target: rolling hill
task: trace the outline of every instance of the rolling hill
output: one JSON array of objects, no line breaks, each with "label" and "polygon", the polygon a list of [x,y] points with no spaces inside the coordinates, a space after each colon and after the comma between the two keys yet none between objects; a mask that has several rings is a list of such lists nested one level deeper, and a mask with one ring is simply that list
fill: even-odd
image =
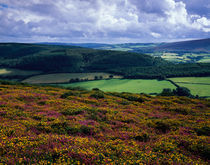
[{"label": "rolling hill", "polygon": [[168,51],[179,51],[198,52],[203,52],[210,53],[210,38],[205,39],[193,40],[176,42],[166,43],[168,42],[162,43],[130,43],[116,44],[112,44],[92,43],[43,43],[41,44],[60,45],[64,45],[79,46],[88,48],[101,49],[115,50],[119,50],[123,48],[128,48],[126,49],[134,50],[138,49],[144,51]]},{"label": "rolling hill", "polygon": [[[87,43],[76,43],[78,44],[72,43],[68,44],[66,43],[63,45],[69,45],[80,46],[84,47],[97,49],[112,50],[125,51],[142,53],[149,54],[156,57],[161,57],[166,60],[177,63],[185,63],[206,62],[210,62],[210,39],[208,38],[209,39],[205,39],[186,41],[167,43],[135,43],[113,44],[101,44],[93,43],[95,44]],[[52,45],[58,43],[51,43]]]},{"label": "rolling hill", "polygon": [[131,67],[130,66],[136,67],[139,66],[156,66],[164,64],[167,64],[167,62],[163,60],[152,57],[144,54],[123,52],[118,51],[98,50],[84,48],[71,46],[44,45],[26,44],[17,44],[9,43],[7,44],[0,44],[0,49],[1,55],[0,67],[8,67],[21,69],[32,70],[52,71],[56,71],[60,72],[64,71],[73,72],[80,72],[84,70],[84,69],[93,71],[96,70],[108,70],[111,68]]},{"label": "rolling hill", "polygon": [[[128,78],[153,78],[166,77],[189,76],[206,76],[210,75],[210,66],[208,63],[192,64],[174,64],[166,61],[158,57],[155,57],[140,53],[122,51],[102,50],[85,48],[74,46],[52,45],[27,44],[9,43],[2,43],[0,46],[0,68],[10,68],[22,70],[27,71],[36,71],[43,74],[52,73],[80,73],[103,72],[122,75]],[[15,76],[13,73],[13,78],[18,78],[18,76]],[[7,77],[5,74],[4,77],[11,78],[12,76]],[[19,78],[25,77],[23,75]]]},{"label": "rolling hill", "polygon": [[155,46],[155,50],[160,51],[180,51],[197,52],[205,52],[210,53],[210,38],[206,39],[196,40],[188,41],[176,42],[163,44],[156,47]]}]

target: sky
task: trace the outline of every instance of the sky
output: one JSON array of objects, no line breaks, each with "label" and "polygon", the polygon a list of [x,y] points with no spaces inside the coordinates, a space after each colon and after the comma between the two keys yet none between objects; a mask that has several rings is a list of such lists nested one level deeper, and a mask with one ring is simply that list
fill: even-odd
[{"label": "sky", "polygon": [[85,43],[89,42],[96,43],[102,43],[155,42],[168,42],[193,39],[210,38],[210,0],[0,0],[0,42],[51,42],[80,43]]}]

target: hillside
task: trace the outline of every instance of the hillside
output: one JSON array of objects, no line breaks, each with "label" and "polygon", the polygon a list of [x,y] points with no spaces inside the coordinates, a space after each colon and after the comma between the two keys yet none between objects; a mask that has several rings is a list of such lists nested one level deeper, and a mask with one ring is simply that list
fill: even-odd
[{"label": "hillside", "polygon": [[209,164],[209,120],[210,104],[209,100],[192,99],[184,97],[152,97],[148,95],[143,95],[124,93],[105,93],[96,90],[90,91],[75,90],[48,87],[13,85],[0,85],[0,162],[4,164],[49,164],[53,163],[60,164],[152,164]]},{"label": "hillside", "polygon": [[0,46],[0,69],[20,69],[17,73],[23,72],[22,69],[28,73],[19,75],[14,73],[12,75],[8,74],[0,75],[0,77],[4,78],[8,78],[23,79],[27,77],[26,75],[32,73],[27,71],[35,71],[38,73],[46,74],[51,73],[78,73],[105,72],[115,74],[119,74],[128,78],[155,78],[164,77],[187,76],[210,76],[210,67],[209,63],[202,64],[184,64],[176,65],[166,61],[161,58],[147,55],[140,53],[128,52],[122,51],[100,50],[78,47],[72,46],[50,45],[27,44],[9,43],[2,43]]},{"label": "hillside", "polygon": [[66,45],[79,46],[89,48],[99,49],[116,50],[120,50],[127,49],[131,51],[138,50],[138,49],[144,51],[179,51],[198,52],[204,52],[209,53],[210,51],[210,38],[206,38],[208,39],[193,40],[185,41],[174,42],[166,43],[168,42],[162,43],[131,43],[115,44],[111,44],[91,43],[44,43],[42,44],[61,45]]},{"label": "hillside", "polygon": [[208,39],[195,40],[189,41],[184,41],[180,42],[168,43],[161,45],[157,46],[155,49],[158,51],[165,51],[163,50],[170,51],[181,51],[198,52],[210,52],[210,38]]},{"label": "hillside", "polygon": [[156,57],[161,57],[166,60],[169,61],[177,63],[185,63],[206,62],[210,62],[210,40],[209,38],[207,39],[193,40],[168,43],[134,43],[114,44],[88,44],[90,43],[82,44],[63,44],[66,45],[73,45],[91,48],[101,49],[108,50],[112,50],[125,51],[142,53],[149,54]]},{"label": "hillside", "polygon": [[164,64],[167,64],[167,62],[163,60],[154,58],[150,56],[142,54],[136,53],[132,53],[116,51],[98,50],[84,48],[71,46],[46,45],[26,44],[21,44],[5,43],[0,45],[0,56],[1,60],[0,63],[0,67],[8,67],[21,69],[32,70],[39,70],[47,72],[54,71],[63,72],[61,71],[74,72],[88,71],[103,70],[108,70],[111,68],[122,68],[133,66],[133,67],[140,66],[156,66]]}]

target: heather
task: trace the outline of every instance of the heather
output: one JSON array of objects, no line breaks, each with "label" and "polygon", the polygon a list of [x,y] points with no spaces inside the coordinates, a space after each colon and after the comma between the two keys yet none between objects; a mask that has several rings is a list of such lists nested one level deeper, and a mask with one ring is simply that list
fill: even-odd
[{"label": "heather", "polygon": [[0,85],[0,163],[7,164],[49,164],[53,163],[58,164],[121,164],[208,164],[210,151],[209,142],[209,136],[210,132],[209,123],[210,101],[203,99],[195,99],[184,97],[173,96],[169,97],[143,95],[126,93],[104,92],[97,89],[91,91],[87,91],[79,89],[66,89],[51,87],[30,86],[22,85]]}]

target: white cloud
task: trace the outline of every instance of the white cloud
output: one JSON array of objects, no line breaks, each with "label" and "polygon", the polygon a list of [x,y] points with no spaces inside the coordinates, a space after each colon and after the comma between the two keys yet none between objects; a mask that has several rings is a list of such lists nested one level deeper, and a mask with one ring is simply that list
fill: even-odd
[{"label": "white cloud", "polygon": [[189,37],[197,35],[200,36],[208,36],[208,32],[210,32],[210,19],[206,17],[195,14],[189,14],[186,8],[186,4],[182,1],[168,0],[113,0],[53,0],[32,0],[28,1],[20,0],[0,0],[0,4],[4,4],[8,6],[7,8],[0,9],[0,38],[7,38],[11,39],[11,35],[16,39],[21,38],[34,40],[39,39],[49,39],[53,40],[74,42],[75,41],[82,41],[87,42],[95,40],[96,41],[106,42],[110,40],[115,41],[148,41],[158,39],[171,39],[179,38],[183,36]]},{"label": "white cloud", "polygon": [[156,33],[152,32],[151,35],[156,38],[160,38],[162,36],[158,33]]}]

